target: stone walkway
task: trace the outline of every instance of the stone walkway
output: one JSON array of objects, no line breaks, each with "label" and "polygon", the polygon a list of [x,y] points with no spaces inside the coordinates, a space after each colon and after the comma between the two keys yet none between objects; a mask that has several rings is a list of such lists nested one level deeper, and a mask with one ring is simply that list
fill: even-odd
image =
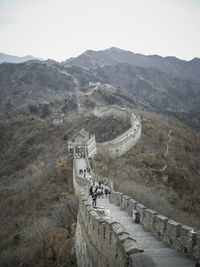
[{"label": "stone walkway", "polygon": [[129,216],[127,212],[121,210],[120,206],[117,206],[111,203],[108,198],[97,198],[97,205],[105,208],[106,209],[110,210],[111,220],[116,221],[122,224],[127,232],[131,235],[133,239],[135,239],[137,243],[140,248],[144,249],[144,253],[150,256],[156,265],[156,266],[161,267],[195,267],[195,262],[184,255],[180,252],[167,246],[164,242],[157,240],[151,233],[144,230],[141,225],[133,222],[132,217]]},{"label": "stone walkway", "polygon": [[[182,253],[176,250],[169,247],[163,242],[156,239],[151,233],[146,231],[142,228],[141,224],[137,224],[133,222],[132,217],[130,217],[126,211],[121,210],[120,206],[117,206],[111,203],[108,198],[104,197],[105,198],[97,198],[97,206],[103,207],[110,211],[111,220],[116,221],[122,224],[127,232],[132,236],[132,238],[136,240],[138,246],[144,250],[144,254],[149,255],[158,267],[195,267],[195,262],[189,258],[188,258]],[[86,165],[85,159],[76,159],[76,165],[77,171],[80,169],[85,169]],[[90,196],[89,202],[91,200],[92,205],[92,200]]]}]

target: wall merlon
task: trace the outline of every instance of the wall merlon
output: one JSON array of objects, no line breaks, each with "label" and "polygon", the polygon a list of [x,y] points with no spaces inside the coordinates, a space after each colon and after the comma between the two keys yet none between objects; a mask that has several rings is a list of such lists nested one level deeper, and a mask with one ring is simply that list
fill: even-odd
[{"label": "wall merlon", "polygon": [[87,211],[89,212],[93,210],[90,204],[87,204],[86,207]]},{"label": "wall merlon", "polygon": [[131,217],[134,209],[135,211],[136,209],[136,205],[139,203],[133,199],[130,198],[127,202],[127,209],[126,210]]},{"label": "wall merlon", "polygon": [[123,234],[125,232],[125,228],[119,223],[116,223],[111,226],[111,227],[114,233],[118,235]]},{"label": "wall merlon", "polygon": [[113,192],[112,194],[111,192],[111,197],[112,201],[111,199],[112,203],[113,203],[118,206],[122,205],[121,204],[121,198],[123,194],[124,193],[117,192]]},{"label": "wall merlon", "polygon": [[148,231],[152,232],[154,228],[154,220],[155,222],[154,218],[156,214],[157,216],[158,212],[155,211],[150,209],[145,209],[145,216],[143,216],[143,218],[141,219],[143,219],[142,223],[143,223],[145,229]]},{"label": "wall merlon", "polygon": [[154,224],[153,231],[156,237],[157,236],[159,238],[163,238],[164,234],[166,230],[168,218],[166,218],[166,217],[159,214],[157,215],[155,215],[154,218]]},{"label": "wall merlon", "polygon": [[142,204],[137,203],[136,205],[136,209],[140,214],[140,219],[143,223],[144,217],[145,219],[145,210],[148,208]]},{"label": "wall merlon", "polygon": [[132,239],[127,238],[123,243],[123,248],[126,254],[130,255],[131,254],[144,252],[145,251],[141,249],[136,246],[136,242]]},{"label": "wall merlon", "polygon": [[146,209],[146,213],[148,213],[152,215],[157,215],[159,213],[154,210],[150,209]]},{"label": "wall merlon", "polygon": [[[130,234],[126,232],[125,232],[120,235],[118,236],[120,237],[118,237],[121,242],[123,243],[125,240],[125,239],[130,237]],[[133,240],[135,241],[134,238]]]},{"label": "wall merlon", "polygon": [[121,199],[121,205],[119,205],[123,208],[122,209],[127,211],[128,200],[130,200],[130,197],[129,197],[125,195],[123,195]]}]

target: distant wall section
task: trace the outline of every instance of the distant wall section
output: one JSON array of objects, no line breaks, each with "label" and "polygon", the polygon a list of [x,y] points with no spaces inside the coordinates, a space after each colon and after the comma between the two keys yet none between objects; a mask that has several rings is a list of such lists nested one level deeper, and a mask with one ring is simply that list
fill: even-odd
[{"label": "distant wall section", "polygon": [[94,113],[95,115],[100,117],[107,116],[112,116],[110,115],[121,117],[129,117],[131,126],[128,130],[119,136],[112,140],[101,143],[96,143],[98,153],[108,155],[113,158],[118,157],[119,157],[135,146],[140,138],[141,134],[141,121],[139,116],[134,114],[130,111],[128,109],[120,108],[117,106],[112,106],[109,108],[100,108],[95,110]]}]

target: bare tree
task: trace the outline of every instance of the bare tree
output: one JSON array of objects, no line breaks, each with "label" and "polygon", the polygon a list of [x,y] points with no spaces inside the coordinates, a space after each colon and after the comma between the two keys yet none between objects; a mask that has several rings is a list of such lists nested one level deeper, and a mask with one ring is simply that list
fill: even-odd
[{"label": "bare tree", "polygon": [[76,222],[77,209],[75,200],[69,198],[63,202],[59,203],[54,206],[54,209],[52,217],[55,222],[56,222],[57,226],[64,228],[67,230],[67,236],[69,239],[72,235],[72,225],[75,221]]},{"label": "bare tree", "polygon": [[[26,229],[23,234],[24,241],[28,244],[26,245],[31,245],[32,247],[38,255],[39,257],[42,256],[44,263],[45,266],[48,266],[47,260],[48,254],[48,250],[52,248],[52,243],[51,245],[52,240],[51,236],[53,231],[54,225],[53,221],[51,219],[44,217],[35,222],[33,226]],[[52,258],[55,258],[54,252]]]}]

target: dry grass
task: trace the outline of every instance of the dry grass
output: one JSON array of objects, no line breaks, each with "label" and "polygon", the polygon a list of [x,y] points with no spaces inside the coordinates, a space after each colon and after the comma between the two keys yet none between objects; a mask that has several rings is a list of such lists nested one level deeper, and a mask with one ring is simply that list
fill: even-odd
[{"label": "dry grass", "polygon": [[[199,162],[200,152],[200,137],[199,133],[175,120],[168,117],[145,112],[141,112],[142,118],[142,135],[138,144],[119,159],[111,160],[104,157],[101,158],[97,157],[95,163],[96,172],[105,177],[112,177],[116,186],[117,190],[125,193],[153,209],[155,209],[162,214],[180,222],[200,229],[200,166]],[[169,146],[169,154],[165,156],[167,140],[169,140],[168,133],[170,129],[172,132],[172,140]],[[162,168],[166,166],[162,172]]]}]

